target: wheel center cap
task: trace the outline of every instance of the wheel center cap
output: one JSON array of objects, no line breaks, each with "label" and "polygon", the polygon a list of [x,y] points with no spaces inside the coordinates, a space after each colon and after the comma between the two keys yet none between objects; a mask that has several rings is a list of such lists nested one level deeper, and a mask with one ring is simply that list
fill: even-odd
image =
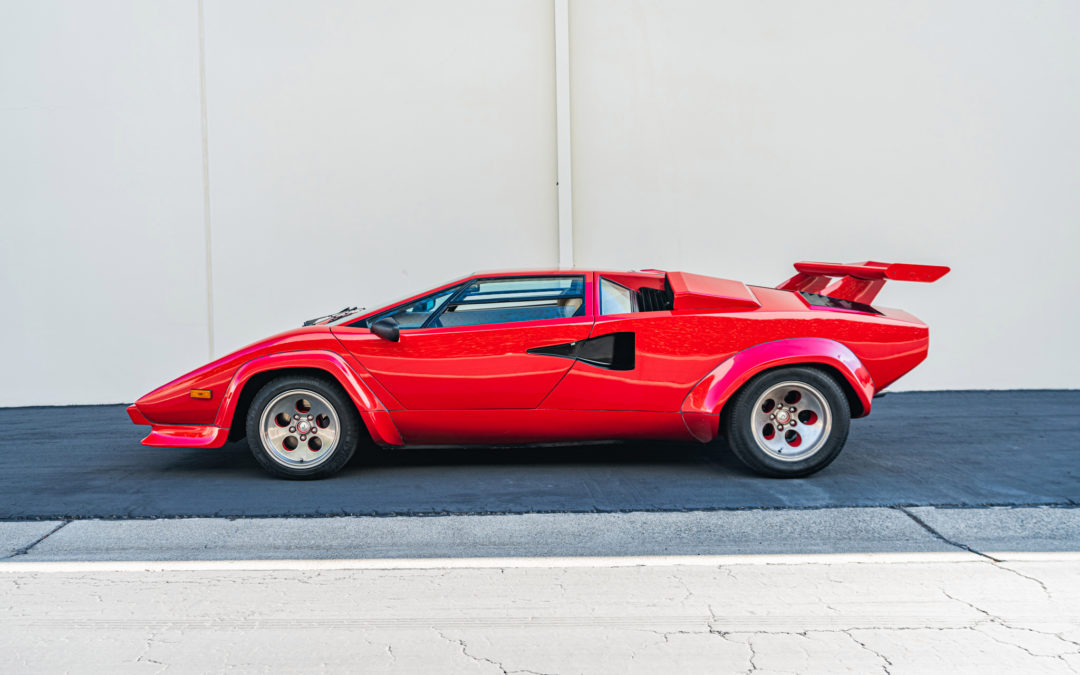
[{"label": "wheel center cap", "polygon": [[311,427],[307,421],[301,421],[298,425],[298,431],[301,433],[307,433]]},{"label": "wheel center cap", "polygon": [[787,423],[790,418],[790,414],[786,410],[781,410],[776,413],[776,421],[782,424]]}]

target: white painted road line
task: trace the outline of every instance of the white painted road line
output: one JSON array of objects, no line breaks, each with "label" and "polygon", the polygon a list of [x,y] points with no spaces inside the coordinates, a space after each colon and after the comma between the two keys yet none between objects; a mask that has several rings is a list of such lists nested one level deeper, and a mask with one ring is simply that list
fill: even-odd
[{"label": "white painted road line", "polygon": [[[233,560],[154,561],[41,561],[29,562],[7,561],[0,563],[0,573],[156,572],[183,571],[282,571],[480,569],[530,569],[701,566],[840,564],[887,564],[989,562],[987,558],[976,554],[959,552],[942,552],[835,554],[637,556],[525,557],[370,559]],[[1039,561],[1046,562],[1080,561],[1080,552],[1039,554]]]}]

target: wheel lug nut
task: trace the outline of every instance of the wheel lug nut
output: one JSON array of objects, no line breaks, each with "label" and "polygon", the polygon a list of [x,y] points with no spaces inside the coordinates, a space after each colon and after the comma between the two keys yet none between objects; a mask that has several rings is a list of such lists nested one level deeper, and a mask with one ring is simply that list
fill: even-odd
[{"label": "wheel lug nut", "polygon": [[312,415],[308,415],[307,418],[310,422],[310,420],[314,420],[314,416]]},{"label": "wheel lug nut", "polygon": [[306,436],[305,435],[301,435],[300,438],[301,441],[305,441],[306,440]]},{"label": "wheel lug nut", "polygon": [[289,432],[291,433],[295,433],[296,429],[295,427],[289,427]]},{"label": "wheel lug nut", "polygon": [[310,434],[315,435],[317,431],[317,429],[316,428],[312,428],[310,432]]},{"label": "wheel lug nut", "polygon": [[300,419],[300,415],[298,414],[294,414],[294,419],[298,420]]},{"label": "wheel lug nut", "polygon": [[770,419],[775,419],[775,414],[770,414]]},{"label": "wheel lug nut", "polygon": [[791,412],[795,412],[796,408],[794,407],[789,407],[789,411]]}]

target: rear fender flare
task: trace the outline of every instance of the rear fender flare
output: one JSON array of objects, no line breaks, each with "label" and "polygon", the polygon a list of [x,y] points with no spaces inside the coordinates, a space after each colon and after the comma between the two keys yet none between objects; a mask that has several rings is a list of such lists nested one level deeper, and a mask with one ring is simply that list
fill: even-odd
[{"label": "rear fender flare", "polygon": [[[699,382],[685,398],[681,410],[685,419],[695,418],[700,414],[719,415],[727,402],[742,385],[761,372],[781,366],[815,364],[830,366],[842,375],[855,393],[862,407],[860,417],[869,413],[875,389],[871,374],[851,350],[839,342],[824,338],[791,338],[756,345],[733,355],[714,369]],[[698,440],[707,441],[712,438],[701,438],[702,431],[698,425],[687,425]]]},{"label": "rear fender flare", "polygon": [[354,403],[373,440],[380,445],[402,445],[403,441],[386,408],[356,374],[340,354],[323,350],[304,350],[267,355],[250,360],[237,369],[222,399],[215,421],[216,426],[227,428],[231,426],[240,395],[248,381],[255,375],[269,371],[297,368],[309,368],[324,371],[339,383]]}]

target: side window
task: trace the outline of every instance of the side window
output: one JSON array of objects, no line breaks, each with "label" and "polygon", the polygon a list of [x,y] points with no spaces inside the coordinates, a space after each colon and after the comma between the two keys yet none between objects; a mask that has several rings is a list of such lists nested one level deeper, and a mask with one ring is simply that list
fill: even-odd
[{"label": "side window", "polygon": [[366,325],[370,325],[379,319],[389,317],[394,319],[402,330],[420,328],[431,316],[442,308],[445,304],[461,287],[458,286],[440,291],[425,297],[408,305],[400,306],[382,314],[371,318]]},{"label": "side window", "polygon": [[527,277],[482,279],[469,282],[461,294],[453,299],[431,325],[442,327],[467,326],[576,317],[585,315],[584,288],[584,276],[552,276],[548,277]]},{"label": "side window", "polygon": [[605,278],[600,279],[600,314],[605,315],[630,313],[638,311],[636,293],[630,289]]}]

